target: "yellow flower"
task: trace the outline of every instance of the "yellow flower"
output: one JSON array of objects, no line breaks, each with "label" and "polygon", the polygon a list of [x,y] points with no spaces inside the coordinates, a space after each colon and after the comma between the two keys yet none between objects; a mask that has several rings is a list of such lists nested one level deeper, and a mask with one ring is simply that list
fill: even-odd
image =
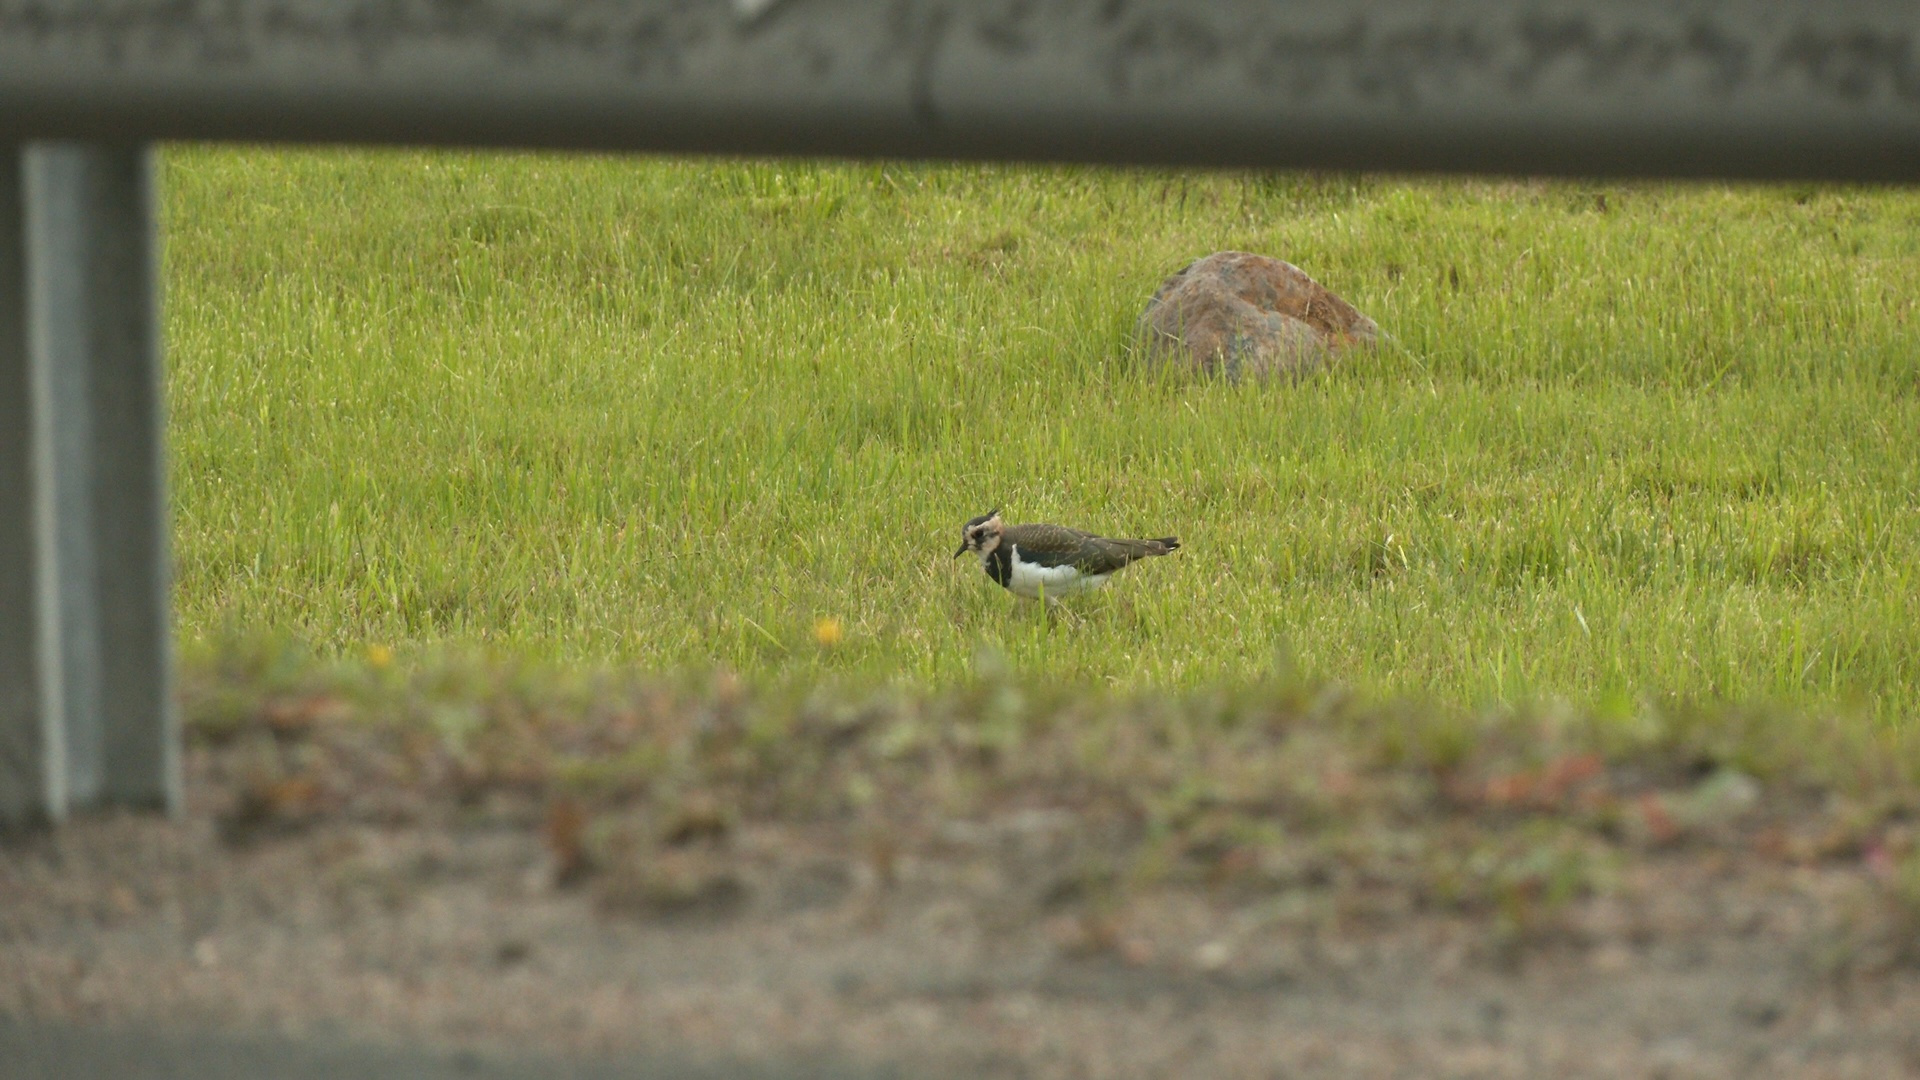
[{"label": "yellow flower", "polygon": [[392,663],[393,655],[391,648],[383,644],[371,644],[366,649],[366,660],[374,669],[385,669]]},{"label": "yellow flower", "polygon": [[813,632],[815,640],[820,646],[829,648],[840,644],[844,639],[844,629],[840,620],[831,616],[823,616],[814,623]]}]

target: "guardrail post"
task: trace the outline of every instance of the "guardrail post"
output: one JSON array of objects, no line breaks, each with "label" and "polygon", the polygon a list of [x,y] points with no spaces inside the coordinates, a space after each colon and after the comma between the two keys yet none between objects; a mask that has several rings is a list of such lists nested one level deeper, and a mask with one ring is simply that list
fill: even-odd
[{"label": "guardrail post", "polygon": [[0,143],[0,826],[63,818],[67,801],[52,522],[45,493],[51,479],[44,369],[29,346],[24,157],[21,145]]},{"label": "guardrail post", "polygon": [[[177,718],[172,697],[167,523],[165,513],[151,154],[145,145],[42,143],[29,146],[20,169],[24,211],[29,430],[41,433],[28,457],[40,461],[24,500],[33,507],[39,645],[36,650],[42,760],[64,767],[64,783],[50,776],[41,784],[43,816],[58,818],[65,808],[104,804],[178,810],[181,796]],[[60,732],[52,734],[45,718],[58,715]]]}]

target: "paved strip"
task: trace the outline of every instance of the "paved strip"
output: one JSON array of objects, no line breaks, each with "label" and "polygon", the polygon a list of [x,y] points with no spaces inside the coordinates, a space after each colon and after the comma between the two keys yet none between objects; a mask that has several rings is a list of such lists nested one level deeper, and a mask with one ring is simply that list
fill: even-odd
[{"label": "paved strip", "polygon": [[898,1074],[823,1062],[789,1062],[771,1066],[734,1063],[697,1064],[668,1057],[633,1056],[593,1061],[392,1047],[328,1038],[294,1039],[277,1036],[171,1031],[34,1022],[0,1018],[0,1076],[10,1080],[338,1080],[609,1080],[638,1076],[656,1080],[878,1080]]}]

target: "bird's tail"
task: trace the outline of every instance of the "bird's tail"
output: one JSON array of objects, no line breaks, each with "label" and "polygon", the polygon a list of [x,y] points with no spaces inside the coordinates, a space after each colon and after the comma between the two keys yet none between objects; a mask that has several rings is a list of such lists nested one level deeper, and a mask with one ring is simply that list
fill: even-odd
[{"label": "bird's tail", "polygon": [[1179,542],[1173,537],[1156,539],[1108,539],[1100,542],[1105,551],[1121,559],[1120,565],[1125,565],[1143,558],[1165,555],[1179,547]]}]

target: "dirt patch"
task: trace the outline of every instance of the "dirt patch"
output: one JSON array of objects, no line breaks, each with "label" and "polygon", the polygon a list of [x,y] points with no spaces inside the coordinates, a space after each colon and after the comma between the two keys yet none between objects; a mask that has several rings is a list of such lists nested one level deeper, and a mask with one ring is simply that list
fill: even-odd
[{"label": "dirt patch", "polygon": [[1920,1076],[1920,926],[1910,902],[1913,804],[1905,779],[1828,746],[1820,759],[1854,776],[1846,783],[1771,770],[1744,744],[1811,730],[1720,719],[1694,730],[1678,722],[1656,750],[1607,748],[1523,717],[1456,747],[1419,721],[1328,704],[1322,691],[1281,691],[1237,701],[1053,701],[1000,685],[932,702],[870,701],[841,708],[765,699],[726,683],[685,693],[638,685],[532,700],[519,691],[461,691],[472,710],[452,719],[445,696],[338,686],[195,698],[189,813],[181,822],[101,816],[0,847],[0,1015],[24,1020],[202,1027],[595,1056],[653,1050],[701,1060],[833,1059],[914,1076]]}]

